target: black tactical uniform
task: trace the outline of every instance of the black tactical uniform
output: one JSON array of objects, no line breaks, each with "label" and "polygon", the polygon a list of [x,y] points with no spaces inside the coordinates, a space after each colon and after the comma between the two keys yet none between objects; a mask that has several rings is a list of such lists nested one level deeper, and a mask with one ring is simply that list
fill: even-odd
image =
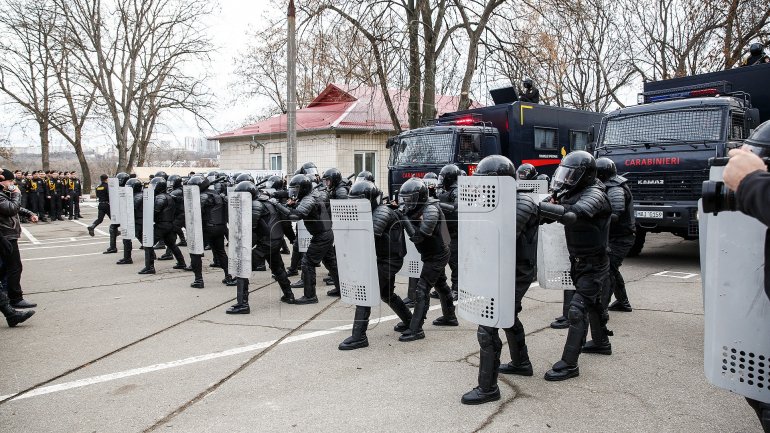
[{"label": "black tactical uniform", "polygon": [[66,194],[64,186],[60,179],[51,177],[46,183],[49,207],[49,215],[51,220],[63,220],[62,213],[62,206],[63,198]]},{"label": "black tactical uniform", "polygon": [[[566,241],[571,263],[571,277],[576,289],[568,311],[569,329],[562,357],[545,375],[545,379],[550,381],[565,380],[579,375],[578,360],[581,350],[588,353],[611,354],[611,348],[606,327],[606,320],[603,316],[602,293],[609,277],[609,261],[607,249],[611,212],[611,208],[603,185],[596,177],[596,162],[592,155],[583,151],[575,151],[565,157],[554,175],[552,186],[557,197],[556,204],[540,203],[541,213],[570,215],[574,222],[564,218]],[[593,341],[584,344],[589,322]]]},{"label": "black tactical uniform", "polygon": [[[326,188],[327,202],[328,209],[331,209],[329,202],[332,199],[347,199],[351,187],[347,181],[343,180],[340,172],[335,168],[327,169],[321,179]],[[327,295],[332,296],[340,296],[340,293],[338,289],[334,289],[327,291]],[[324,282],[328,285],[334,283],[334,279],[331,276],[324,278]],[[333,252],[336,258],[336,247]]]},{"label": "black tactical uniform", "polygon": [[598,158],[597,163],[597,176],[604,184],[612,209],[613,215],[609,233],[609,245],[610,275],[608,288],[604,301],[605,307],[614,292],[616,300],[608,310],[628,312],[632,311],[627,295],[624,280],[619,270],[624,259],[634,244],[635,234],[635,218],[632,194],[625,178],[618,175],[614,162],[608,158]]},{"label": "black tactical uniform", "polygon": [[[172,175],[167,178],[168,193],[174,201],[174,210],[173,229],[175,245],[178,247],[187,245],[184,233],[182,229],[185,225],[184,198],[182,186],[182,178],[177,175]],[[172,249],[167,242],[163,241],[166,246],[165,253],[157,260],[170,260],[174,258]],[[176,243],[176,236],[179,236],[180,242]]]},{"label": "black tactical uniform", "polygon": [[97,208],[98,212],[98,216],[88,228],[89,236],[95,236],[94,229],[103,222],[105,216],[110,216],[109,190],[107,180],[107,175],[102,175],[100,178],[101,182],[95,189],[96,196],[98,203]]},{"label": "black tactical uniform", "polygon": [[334,237],[331,227],[331,221],[326,196],[322,191],[312,189],[312,183],[306,174],[294,175],[289,185],[289,195],[299,201],[292,210],[276,201],[273,202],[280,213],[294,221],[303,220],[306,228],[312,236],[308,249],[302,256],[302,275],[304,286],[304,296],[296,300],[295,304],[302,304],[317,303],[316,288],[316,268],[322,262],[330,273],[333,279],[335,289],[339,291],[339,281],[337,273],[337,264],[333,249]]},{"label": "black tactical uniform", "polygon": [[[116,242],[119,231],[120,224],[116,221],[111,221],[109,228],[109,237],[110,235],[109,248],[103,254],[117,253]],[[119,187],[125,187],[130,177],[127,173],[121,172],[116,175]],[[130,251],[131,245],[131,239],[123,239],[124,250],[127,247]],[[107,214],[110,215],[111,211],[109,204],[106,208],[107,210]],[[107,196],[107,200],[109,203],[109,192],[108,188],[106,192]],[[117,202],[114,206],[120,206]]]},{"label": "black tactical uniform", "polygon": [[37,211],[39,215],[41,221],[45,222],[49,221],[46,215],[47,211],[46,207],[48,202],[47,198],[48,194],[48,185],[47,180],[41,173],[39,177],[36,182],[37,186]]},{"label": "black tactical uniform", "polygon": [[[132,187],[133,195],[132,199],[133,204],[135,236],[141,244],[142,237],[143,221],[143,198],[142,194],[143,186],[142,182],[138,179],[134,178],[127,179],[125,186]],[[129,239],[123,238],[123,258],[116,263],[120,265],[125,264],[132,264],[133,262],[131,255],[132,251],[132,239],[128,238]]]},{"label": "black tactical uniform", "polygon": [[770,63],[770,58],[764,52],[764,48],[762,44],[758,43],[753,43],[750,47],[750,54],[742,66],[750,66],[763,64]]},{"label": "black tactical uniform", "polygon": [[[533,372],[526,345],[524,327],[518,316],[522,309],[521,302],[529,287],[536,277],[537,245],[539,223],[538,206],[531,197],[523,193],[516,193],[516,267],[515,306],[516,318],[513,326],[504,330],[508,341],[511,360],[509,364],[500,365],[502,343],[497,328],[479,325],[477,335],[480,347],[480,359],[478,379],[478,387],[463,395],[461,402],[465,404],[478,404],[498,400],[500,396],[497,380],[498,372],[526,376],[531,376]],[[484,158],[477,166],[474,176],[505,176],[516,177],[516,171],[513,163],[503,156],[495,155]]]},{"label": "black tactical uniform", "polygon": [[74,219],[78,219],[82,218],[80,210],[80,198],[82,195],[82,184],[80,180],[73,174],[72,175],[70,181],[70,202],[71,210],[70,208],[71,215]]},{"label": "black tactical uniform", "polygon": [[455,164],[450,164],[443,167],[439,175],[439,184],[442,188],[438,196],[445,218],[450,237],[450,255],[449,264],[451,271],[451,287],[453,299],[457,301],[458,293],[458,233],[457,210],[457,179],[460,175],[460,170]]},{"label": "black tactical uniform", "polygon": [[520,92],[519,99],[522,102],[539,103],[539,91],[533,84],[532,79],[523,79],[524,92]]},{"label": "black tactical uniform", "polygon": [[[163,240],[173,255],[177,262],[173,269],[184,269],[186,266],[184,258],[179,248],[176,244],[176,236],[174,232],[174,221],[176,205],[172,196],[167,193],[167,187],[166,180],[162,177],[154,177],[151,181],[149,187],[154,189],[153,236],[153,244],[161,240]],[[154,266],[155,254],[154,249],[148,246],[144,249],[145,259],[145,268],[138,272],[141,274],[154,274],[155,270]]]},{"label": "black tactical uniform", "polygon": [[420,178],[412,178],[403,184],[399,191],[399,216],[406,232],[420,253],[423,266],[416,289],[414,313],[410,324],[399,323],[394,330],[402,332],[399,341],[412,341],[424,338],[423,326],[429,306],[429,291],[432,286],[438,292],[443,314],[432,323],[437,326],[458,326],[450,288],[446,282],[445,268],[449,260],[448,235],[445,219],[437,200],[428,198],[428,189]]},{"label": "black tactical uniform", "polygon": [[[390,306],[400,319],[402,323],[411,323],[412,314],[399,296],[394,293],[396,273],[401,269],[406,252],[406,246],[402,228],[398,215],[389,205],[378,205],[380,191],[373,183],[366,181],[355,183],[350,191],[350,198],[366,198],[371,202],[374,237],[380,294],[381,299]],[[354,322],[351,337],[347,338],[337,347],[341,350],[350,350],[369,346],[366,334],[372,307],[356,306]]]},{"label": "black tactical uniform", "polygon": [[[209,180],[199,177],[192,177],[187,185],[198,185],[201,191],[200,195],[203,243],[210,245],[212,253],[224,271],[225,277],[222,283],[232,287],[238,283],[228,272],[227,266],[228,262],[224,244],[227,220],[227,205],[223,197],[215,191],[208,190]],[[204,288],[202,272],[202,254],[191,254],[191,265],[196,278],[190,287],[199,288]]]}]

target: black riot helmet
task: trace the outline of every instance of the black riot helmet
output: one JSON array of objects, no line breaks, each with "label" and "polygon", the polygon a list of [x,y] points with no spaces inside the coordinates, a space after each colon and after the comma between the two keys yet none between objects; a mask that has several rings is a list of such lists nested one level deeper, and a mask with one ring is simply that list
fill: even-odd
[{"label": "black riot helmet", "polygon": [[331,189],[335,188],[339,185],[342,180],[342,174],[338,169],[334,168],[328,168],[323,174],[321,178],[327,188]]},{"label": "black riot helmet", "polygon": [[353,199],[368,199],[372,206],[373,211],[379,204],[380,191],[374,183],[367,181],[361,181],[363,182],[358,182],[353,185],[348,195],[348,198]]},{"label": "black riot helmet", "polygon": [[613,177],[617,175],[617,169],[615,163],[610,159],[606,157],[602,157],[597,159],[596,160],[596,176],[600,181],[605,182]]},{"label": "black riot helmet", "polygon": [[310,179],[307,175],[303,174],[300,174],[293,176],[289,183],[288,187],[289,197],[295,200],[300,200],[310,193],[312,187],[312,183]]},{"label": "black riot helmet", "polygon": [[265,184],[265,188],[270,189],[279,190],[283,190],[284,188],[284,182],[283,177],[275,175],[269,177]]},{"label": "black riot helmet", "polygon": [[161,177],[165,180],[168,180],[168,175],[164,170],[163,172],[162,170],[155,173],[154,177]]},{"label": "black riot helmet", "polygon": [[127,181],[130,177],[127,173],[123,172],[119,172],[116,176],[117,179],[120,187],[126,186]]},{"label": "black riot helmet", "polygon": [[207,190],[210,185],[210,181],[207,177],[197,176],[193,176],[188,180],[187,185],[194,185],[198,186],[201,192]]},{"label": "black riot helmet", "polygon": [[126,182],[125,186],[130,187],[131,187],[134,193],[141,193],[143,188],[143,184],[142,181],[136,178],[131,178]]},{"label": "black riot helmet", "polygon": [[513,163],[507,157],[500,155],[489,155],[481,160],[473,173],[473,176],[508,176],[516,178],[516,169]]},{"label": "black riot helmet", "polygon": [[533,83],[531,79],[529,78],[525,78],[523,81],[523,86],[528,89],[532,87],[533,85]]},{"label": "black riot helmet", "polygon": [[368,181],[374,183],[375,180],[373,175],[370,171],[364,170],[358,174],[356,178],[356,182],[361,181]]},{"label": "black riot helmet", "polygon": [[406,181],[401,187],[398,194],[398,201],[403,210],[407,214],[414,214],[423,209],[428,199],[428,189],[422,179],[414,177]]},{"label": "black riot helmet", "polygon": [[251,195],[253,201],[258,197],[258,191],[254,183],[248,180],[244,180],[239,182],[235,187],[234,192],[249,192]]},{"label": "black riot helmet", "polygon": [[155,194],[166,193],[167,189],[167,181],[161,176],[156,176],[150,181],[149,186],[153,189]]},{"label": "black riot helmet", "polygon": [[173,189],[177,189],[182,187],[183,181],[182,177],[178,175],[170,175],[167,180],[167,183],[172,186],[170,187]]},{"label": "black riot helmet", "polygon": [[302,168],[298,168],[300,169],[295,170],[294,175],[300,174],[304,173],[302,171]]},{"label": "black riot helmet", "polygon": [[457,182],[457,178],[461,175],[461,170],[454,164],[446,164],[441,170],[438,177],[438,182],[445,190],[448,189]]},{"label": "black riot helmet", "polygon": [[770,120],[764,122],[757,127],[744,142],[744,144],[747,148],[760,157],[770,157]]},{"label": "black riot helmet", "polygon": [[206,176],[207,179],[211,182],[212,182],[218,178],[219,177],[219,173],[215,171],[210,171]]},{"label": "black riot helmet", "polygon": [[248,181],[252,183],[254,183],[255,182],[253,176],[252,176],[248,173],[242,173],[235,177],[235,182],[236,184],[240,184],[241,182]]},{"label": "black riot helmet", "polygon": [[435,173],[431,172],[427,172],[423,177],[423,181],[428,188],[435,188],[438,184],[439,182],[438,177]]},{"label": "black riot helmet", "polygon": [[313,176],[317,176],[319,175],[319,171],[315,163],[311,162],[307,162],[302,165],[301,169],[300,169],[302,174],[310,175]]},{"label": "black riot helmet", "polygon": [[528,163],[524,163],[519,166],[516,172],[516,176],[517,180],[534,180],[538,175],[536,168],[532,164]]},{"label": "black riot helmet", "polygon": [[749,51],[752,56],[760,56],[763,52],[764,48],[762,44],[760,43],[752,43],[750,46]]},{"label": "black riot helmet", "polygon": [[597,169],[594,157],[589,153],[585,151],[573,151],[566,155],[561,161],[553,176],[551,183],[551,187],[555,192],[559,192],[567,190],[576,190],[591,184],[595,181]]}]

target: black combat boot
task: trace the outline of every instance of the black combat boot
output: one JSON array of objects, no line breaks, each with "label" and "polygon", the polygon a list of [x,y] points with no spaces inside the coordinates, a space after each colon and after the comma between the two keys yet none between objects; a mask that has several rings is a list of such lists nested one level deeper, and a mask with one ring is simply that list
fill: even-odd
[{"label": "black combat boot", "polygon": [[497,329],[480,326],[478,330],[477,334],[481,349],[479,355],[480,359],[478,379],[478,386],[462,396],[461,403],[468,405],[476,405],[499,400],[501,397],[499,388],[497,384],[499,360],[501,352],[501,343],[499,339],[496,335],[491,335],[492,332],[496,333]]},{"label": "black combat boot", "polygon": [[587,319],[583,310],[579,309],[572,305],[568,314],[570,325],[561,360],[554,364],[551,370],[547,371],[544,378],[548,381],[560,381],[579,376],[578,360],[582,346],[584,343],[587,331]]},{"label": "black combat boot", "polygon": [[612,348],[608,336],[611,335],[611,331],[608,331],[606,327],[606,323],[602,317],[600,311],[598,310],[600,306],[595,303],[588,311],[588,315],[592,340],[585,343],[582,348],[583,353],[610,355],[612,354]]},{"label": "black combat boot", "polygon": [[291,277],[292,276],[296,276],[299,274],[297,269],[289,267],[290,268],[286,268],[287,276]]},{"label": "black combat boot", "polygon": [[408,286],[407,297],[403,299],[404,304],[409,308],[414,308],[416,296],[415,292],[417,284],[419,280],[418,278],[412,278],[410,277],[408,281]]},{"label": "black combat boot", "polygon": [[190,267],[194,273],[195,280],[191,285],[192,288],[204,288],[204,282],[202,276],[202,255],[198,254],[191,254],[191,263]]},{"label": "black combat boot", "polygon": [[172,260],[174,257],[172,253],[170,248],[167,247],[165,253],[156,259],[161,261]]},{"label": "black combat boot", "polygon": [[239,280],[235,278],[229,274],[226,274],[224,279],[221,282],[227,286],[237,286]]},{"label": "black combat boot", "polygon": [[513,327],[504,329],[508,343],[511,360],[509,363],[500,365],[499,372],[505,374],[510,374],[524,376],[533,376],[533,369],[528,356],[528,351],[525,342],[525,335],[523,326],[517,317]]},{"label": "black combat boot", "polygon": [[453,303],[451,292],[448,285],[438,292],[443,314],[432,322],[434,326],[459,326],[459,323],[455,314],[455,307]]},{"label": "black combat boot", "polygon": [[407,342],[424,339],[425,335],[423,329],[423,325],[426,318],[429,307],[429,296],[427,288],[417,287],[415,295],[416,296],[413,316],[408,329],[404,330],[398,341]]},{"label": "black combat boot", "polygon": [[116,263],[120,265],[125,264],[133,264],[133,261],[131,257],[132,244],[132,240],[127,240],[123,239],[123,255],[125,256]]},{"label": "black combat boot", "polygon": [[237,303],[229,308],[226,312],[228,314],[250,314],[250,309],[248,301],[249,291],[249,280],[245,278],[237,278]]},{"label": "black combat boot", "polygon": [[14,327],[23,322],[35,314],[34,310],[17,311],[7,303],[3,303],[0,307],[0,311],[2,312],[5,317],[9,327]]},{"label": "black combat boot", "polygon": [[155,255],[153,250],[148,248],[144,250],[145,262],[145,267],[137,273],[139,274],[155,274],[156,272],[154,265]]},{"label": "black combat boot", "polygon": [[351,336],[347,338],[338,346],[339,350],[352,350],[367,347],[369,345],[366,333],[368,326],[371,308],[369,307],[356,306],[354,322]]},{"label": "black combat boot", "polygon": [[95,235],[95,227],[93,225],[89,225],[87,228],[88,232],[91,237],[94,237]]},{"label": "black combat boot", "polygon": [[408,329],[408,324],[411,323],[412,317],[412,313],[401,298],[397,294],[392,294],[390,298],[388,299],[383,298],[382,300],[386,302],[401,320],[401,322],[393,329],[398,332],[403,332]]}]

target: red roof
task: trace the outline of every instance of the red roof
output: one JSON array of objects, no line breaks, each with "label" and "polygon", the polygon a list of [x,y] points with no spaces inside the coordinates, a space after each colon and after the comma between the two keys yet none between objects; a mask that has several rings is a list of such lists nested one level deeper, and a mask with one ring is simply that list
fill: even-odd
[{"label": "red roof", "polygon": [[[297,110],[297,131],[346,130],[369,130],[394,131],[382,94],[379,88],[363,87],[352,89],[345,89],[342,85],[329,84],[307,107]],[[211,137],[216,140],[255,135],[285,133],[287,128],[287,114],[281,114],[247,126]],[[408,128],[407,110],[408,98],[408,90],[391,90],[391,97],[403,130]],[[456,111],[459,101],[459,97],[436,95],[436,108],[438,114]],[[474,103],[473,107],[479,106]]]}]

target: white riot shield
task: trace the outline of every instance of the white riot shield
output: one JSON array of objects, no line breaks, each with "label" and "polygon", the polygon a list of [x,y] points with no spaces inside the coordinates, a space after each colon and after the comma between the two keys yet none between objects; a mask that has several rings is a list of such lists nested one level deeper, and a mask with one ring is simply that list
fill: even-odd
[{"label": "white riot shield", "polygon": [[119,190],[119,202],[122,210],[119,216],[121,217],[120,222],[120,232],[123,239],[131,240],[136,236],[135,229],[133,190],[131,187],[121,187]]},{"label": "white riot shield", "polygon": [[544,224],[539,227],[538,239],[537,262],[537,273],[539,286],[546,289],[565,290],[575,290],[570,273],[570,262],[563,225],[558,223],[553,223],[549,224]]},{"label": "white riot shield", "polygon": [[194,185],[184,185],[183,192],[185,211],[185,220],[188,249],[190,254],[204,254],[204,244],[202,230],[202,218],[201,213],[200,190],[198,186]]},{"label": "white riot shield", "polygon": [[536,194],[532,197],[535,198],[539,195],[548,194],[548,181],[544,180],[518,180],[517,183],[517,190],[524,190],[531,191],[531,194]]},{"label": "white riot shield", "polygon": [[229,233],[228,256],[228,270],[231,275],[242,278],[249,278],[251,274],[252,228],[252,197],[250,192],[234,192],[228,193],[228,213]]},{"label": "white riot shield", "polygon": [[142,243],[145,248],[152,248],[154,245],[154,190],[151,185],[150,187],[144,189],[142,193],[143,203],[143,215],[142,238]]},{"label": "white riot shield", "polygon": [[331,208],[332,227],[334,235],[341,297],[343,302],[356,305],[374,307],[380,304],[378,272],[377,268],[371,205],[370,201],[365,199],[352,199],[346,200],[331,199]]},{"label": "white riot shield", "polygon": [[401,269],[397,274],[398,275],[413,278],[419,278],[421,273],[423,264],[422,263],[421,256],[414,243],[405,236],[404,239],[406,243],[406,250],[407,250],[403,265]]},{"label": "white riot shield", "polygon": [[116,178],[108,178],[108,190],[110,205],[110,216],[111,224],[119,224],[120,218],[119,214],[122,207],[119,204],[119,180]]},{"label": "white riot shield", "polygon": [[301,220],[297,222],[297,236],[299,252],[307,252],[308,247],[312,239],[312,236],[305,226],[304,221]]},{"label": "white riot shield", "polygon": [[[705,290],[704,303],[704,323],[705,327],[704,344],[704,369],[707,379],[714,385],[762,402],[770,403],[770,333],[767,328],[770,317],[770,304],[764,291],[764,248],[766,227],[757,220],[739,212],[722,212],[717,215],[708,215],[705,257],[701,256],[701,269],[707,271],[708,279],[702,275]],[[721,180],[722,167],[714,167],[712,171],[712,180]]]},{"label": "white riot shield", "polygon": [[458,284],[459,288],[458,311],[459,316],[472,322],[489,327],[506,328],[513,326],[515,320],[516,240],[516,182],[512,177],[502,176],[467,176],[458,178],[458,244],[462,246],[459,250],[458,263]]}]

